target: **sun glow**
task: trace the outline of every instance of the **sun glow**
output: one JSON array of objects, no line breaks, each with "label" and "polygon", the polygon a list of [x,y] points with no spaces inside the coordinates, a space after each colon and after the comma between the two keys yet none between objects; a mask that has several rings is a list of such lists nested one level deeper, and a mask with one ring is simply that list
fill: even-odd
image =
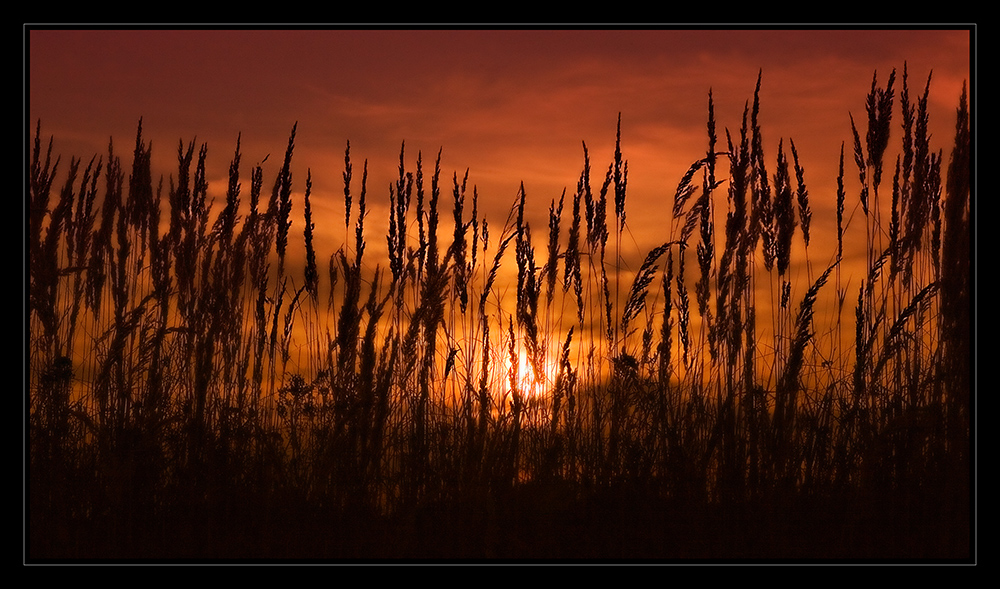
[{"label": "sun glow", "polygon": [[521,392],[529,396],[537,396],[547,394],[548,390],[551,385],[551,380],[546,373],[538,374],[529,361],[525,352],[521,350],[518,355],[518,362],[517,375]]},{"label": "sun glow", "polygon": [[[558,373],[558,367],[552,359],[547,356],[541,360],[540,370],[536,370],[529,358],[527,351],[519,347],[517,354],[517,364],[515,374],[516,384],[519,394],[530,399],[541,399],[550,396],[553,388],[556,384]],[[509,354],[504,354],[503,373],[507,382],[503,383],[509,388],[510,384],[508,379],[511,372],[511,360]]]}]

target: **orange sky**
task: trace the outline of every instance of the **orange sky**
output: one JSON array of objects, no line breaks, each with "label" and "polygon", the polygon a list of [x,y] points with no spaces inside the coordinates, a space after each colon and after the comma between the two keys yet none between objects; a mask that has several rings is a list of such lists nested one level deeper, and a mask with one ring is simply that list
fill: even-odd
[{"label": "orange sky", "polygon": [[[153,145],[154,173],[176,173],[177,141],[207,143],[209,176],[220,204],[237,135],[242,133],[244,192],[248,193],[250,166],[266,157],[265,184],[273,181],[293,123],[298,122],[293,169],[294,190],[301,196],[308,168],[313,178],[313,202],[322,255],[328,256],[343,240],[343,150],[349,139],[357,178],[364,158],[369,161],[369,206],[373,244],[385,243],[379,231],[397,170],[400,145],[405,140],[407,169],[413,170],[418,149],[423,152],[427,174],[440,147],[447,197],[452,175],[470,169],[469,184],[478,187],[481,209],[497,234],[522,180],[536,237],[543,236],[549,203],[565,189],[571,196],[583,165],[582,141],[588,143],[596,186],[612,160],[617,116],[622,113],[622,148],[628,163],[628,225],[642,253],[668,239],[669,202],[683,171],[706,151],[707,92],[713,91],[720,142],[727,128],[737,135],[745,102],[751,100],[759,68],[763,71],[760,118],[767,153],[775,155],[779,140],[795,140],[812,198],[814,243],[835,232],[834,199],[840,144],[847,141],[847,186],[849,202],[857,193],[849,112],[863,125],[865,101],[875,70],[882,86],[891,70],[908,64],[911,95],[918,95],[933,69],[929,108],[933,147],[950,154],[956,110],[963,82],[972,79],[970,28],[947,30],[668,30],[81,30],[47,30],[28,26],[26,34],[26,135],[40,118],[43,136],[54,135],[56,153],[84,157],[106,154],[109,136],[126,162],[130,162],[137,121],[143,117],[143,134]],[[819,243],[809,247],[818,264],[826,263],[836,246]],[[898,105],[892,143],[899,145]],[[301,232],[301,207],[292,230]]]}]

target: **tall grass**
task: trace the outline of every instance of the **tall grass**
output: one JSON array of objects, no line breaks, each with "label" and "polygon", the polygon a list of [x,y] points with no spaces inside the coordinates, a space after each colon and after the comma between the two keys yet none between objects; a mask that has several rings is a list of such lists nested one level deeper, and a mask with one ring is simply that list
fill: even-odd
[{"label": "tall grass", "polygon": [[[559,489],[558,505],[627,488],[659,501],[730,505],[821,495],[876,497],[884,493],[967,492],[971,408],[969,230],[970,173],[969,112],[963,93],[947,177],[927,135],[927,88],[913,105],[905,69],[901,80],[902,142],[888,201],[879,198],[892,129],[895,71],[883,89],[873,77],[864,136],[850,118],[858,183],[852,187],[841,155],[837,195],[836,244],[810,243],[810,227],[835,220],[813,218],[805,176],[793,138],[779,138],[772,163],[758,121],[761,75],[738,130],[720,148],[712,96],[708,95],[707,148],[671,190],[670,228],[649,252],[626,252],[627,164],[620,116],[610,166],[595,194],[587,145],[575,191],[552,199],[539,261],[522,183],[498,237],[478,210],[479,192],[466,173],[452,175],[452,199],[445,198],[440,151],[427,186],[421,153],[411,170],[401,147],[397,181],[389,187],[387,261],[369,259],[367,160],[359,186],[348,142],[344,162],[345,244],[330,255],[326,277],[318,272],[312,178],[325,172],[306,171],[300,201],[292,131],[269,197],[264,193],[265,161],[251,167],[248,203],[241,182],[246,172],[237,140],[223,207],[214,211],[205,174],[208,146],[179,143],[176,173],[156,181],[140,120],[129,176],[113,146],[80,171],[82,160],[71,159],[60,188],[52,139],[43,151],[40,121],[33,138],[27,184],[29,434],[31,549],[40,554],[73,554],[53,531],[85,521],[113,538],[107,550],[127,553],[144,536],[166,536],[171,514],[192,513],[201,526],[274,512],[260,529],[277,526],[290,509],[328,510],[349,517],[412,517],[433,505],[451,505],[437,518],[496,517],[498,502],[524,500],[523,489]],[[853,315],[845,316],[844,235],[856,229],[865,231],[866,266]],[[304,264],[290,263],[290,232],[302,230]],[[209,551],[212,541],[187,528],[171,531]],[[789,278],[791,265],[809,268],[805,288]],[[835,311],[828,318],[817,301],[832,289]],[[830,257],[815,273],[809,255]],[[799,238],[807,258],[791,258]],[[450,199],[452,228],[441,225]],[[844,216],[855,200],[861,215]]]}]

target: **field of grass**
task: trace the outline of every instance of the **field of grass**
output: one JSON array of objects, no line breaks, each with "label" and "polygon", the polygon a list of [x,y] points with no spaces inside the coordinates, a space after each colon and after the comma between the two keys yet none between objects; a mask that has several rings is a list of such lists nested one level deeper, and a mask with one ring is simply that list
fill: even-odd
[{"label": "field of grass", "polygon": [[[26,559],[226,559],[777,559],[971,559],[972,519],[971,161],[967,99],[960,97],[950,154],[931,144],[925,112],[930,84],[912,97],[905,70],[873,86],[845,135],[836,194],[810,194],[793,139],[765,149],[756,90],[737,129],[718,131],[709,94],[705,151],[665,193],[673,224],[653,248],[626,264],[627,162],[620,135],[604,173],[584,145],[579,183],[551,202],[547,228],[527,223],[523,185],[505,221],[480,217],[478,192],[464,176],[401,150],[385,236],[367,234],[368,170],[346,147],[343,171],[343,188],[345,244],[334,252],[316,251],[313,232],[320,222],[310,209],[313,171],[294,173],[295,127],[273,179],[258,165],[245,170],[237,140],[225,202],[213,207],[205,172],[207,148],[179,144],[176,170],[159,177],[139,126],[133,151],[62,160],[35,129],[27,172]],[[864,275],[843,273],[847,232],[864,239]],[[810,227],[836,222],[836,242],[810,244]],[[837,201],[837,219],[813,218],[809,200]],[[791,280],[792,268],[805,268],[808,281]]]}]

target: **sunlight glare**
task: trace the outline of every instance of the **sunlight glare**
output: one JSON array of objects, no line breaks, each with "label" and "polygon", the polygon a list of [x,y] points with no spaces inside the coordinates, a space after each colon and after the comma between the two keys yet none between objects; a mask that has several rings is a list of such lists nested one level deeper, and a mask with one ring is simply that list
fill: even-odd
[{"label": "sunlight glare", "polygon": [[529,397],[547,396],[550,392],[550,388],[555,385],[557,374],[557,366],[546,359],[543,363],[543,374],[537,375],[524,349],[518,351],[518,361],[517,376],[520,389],[522,393]]}]

